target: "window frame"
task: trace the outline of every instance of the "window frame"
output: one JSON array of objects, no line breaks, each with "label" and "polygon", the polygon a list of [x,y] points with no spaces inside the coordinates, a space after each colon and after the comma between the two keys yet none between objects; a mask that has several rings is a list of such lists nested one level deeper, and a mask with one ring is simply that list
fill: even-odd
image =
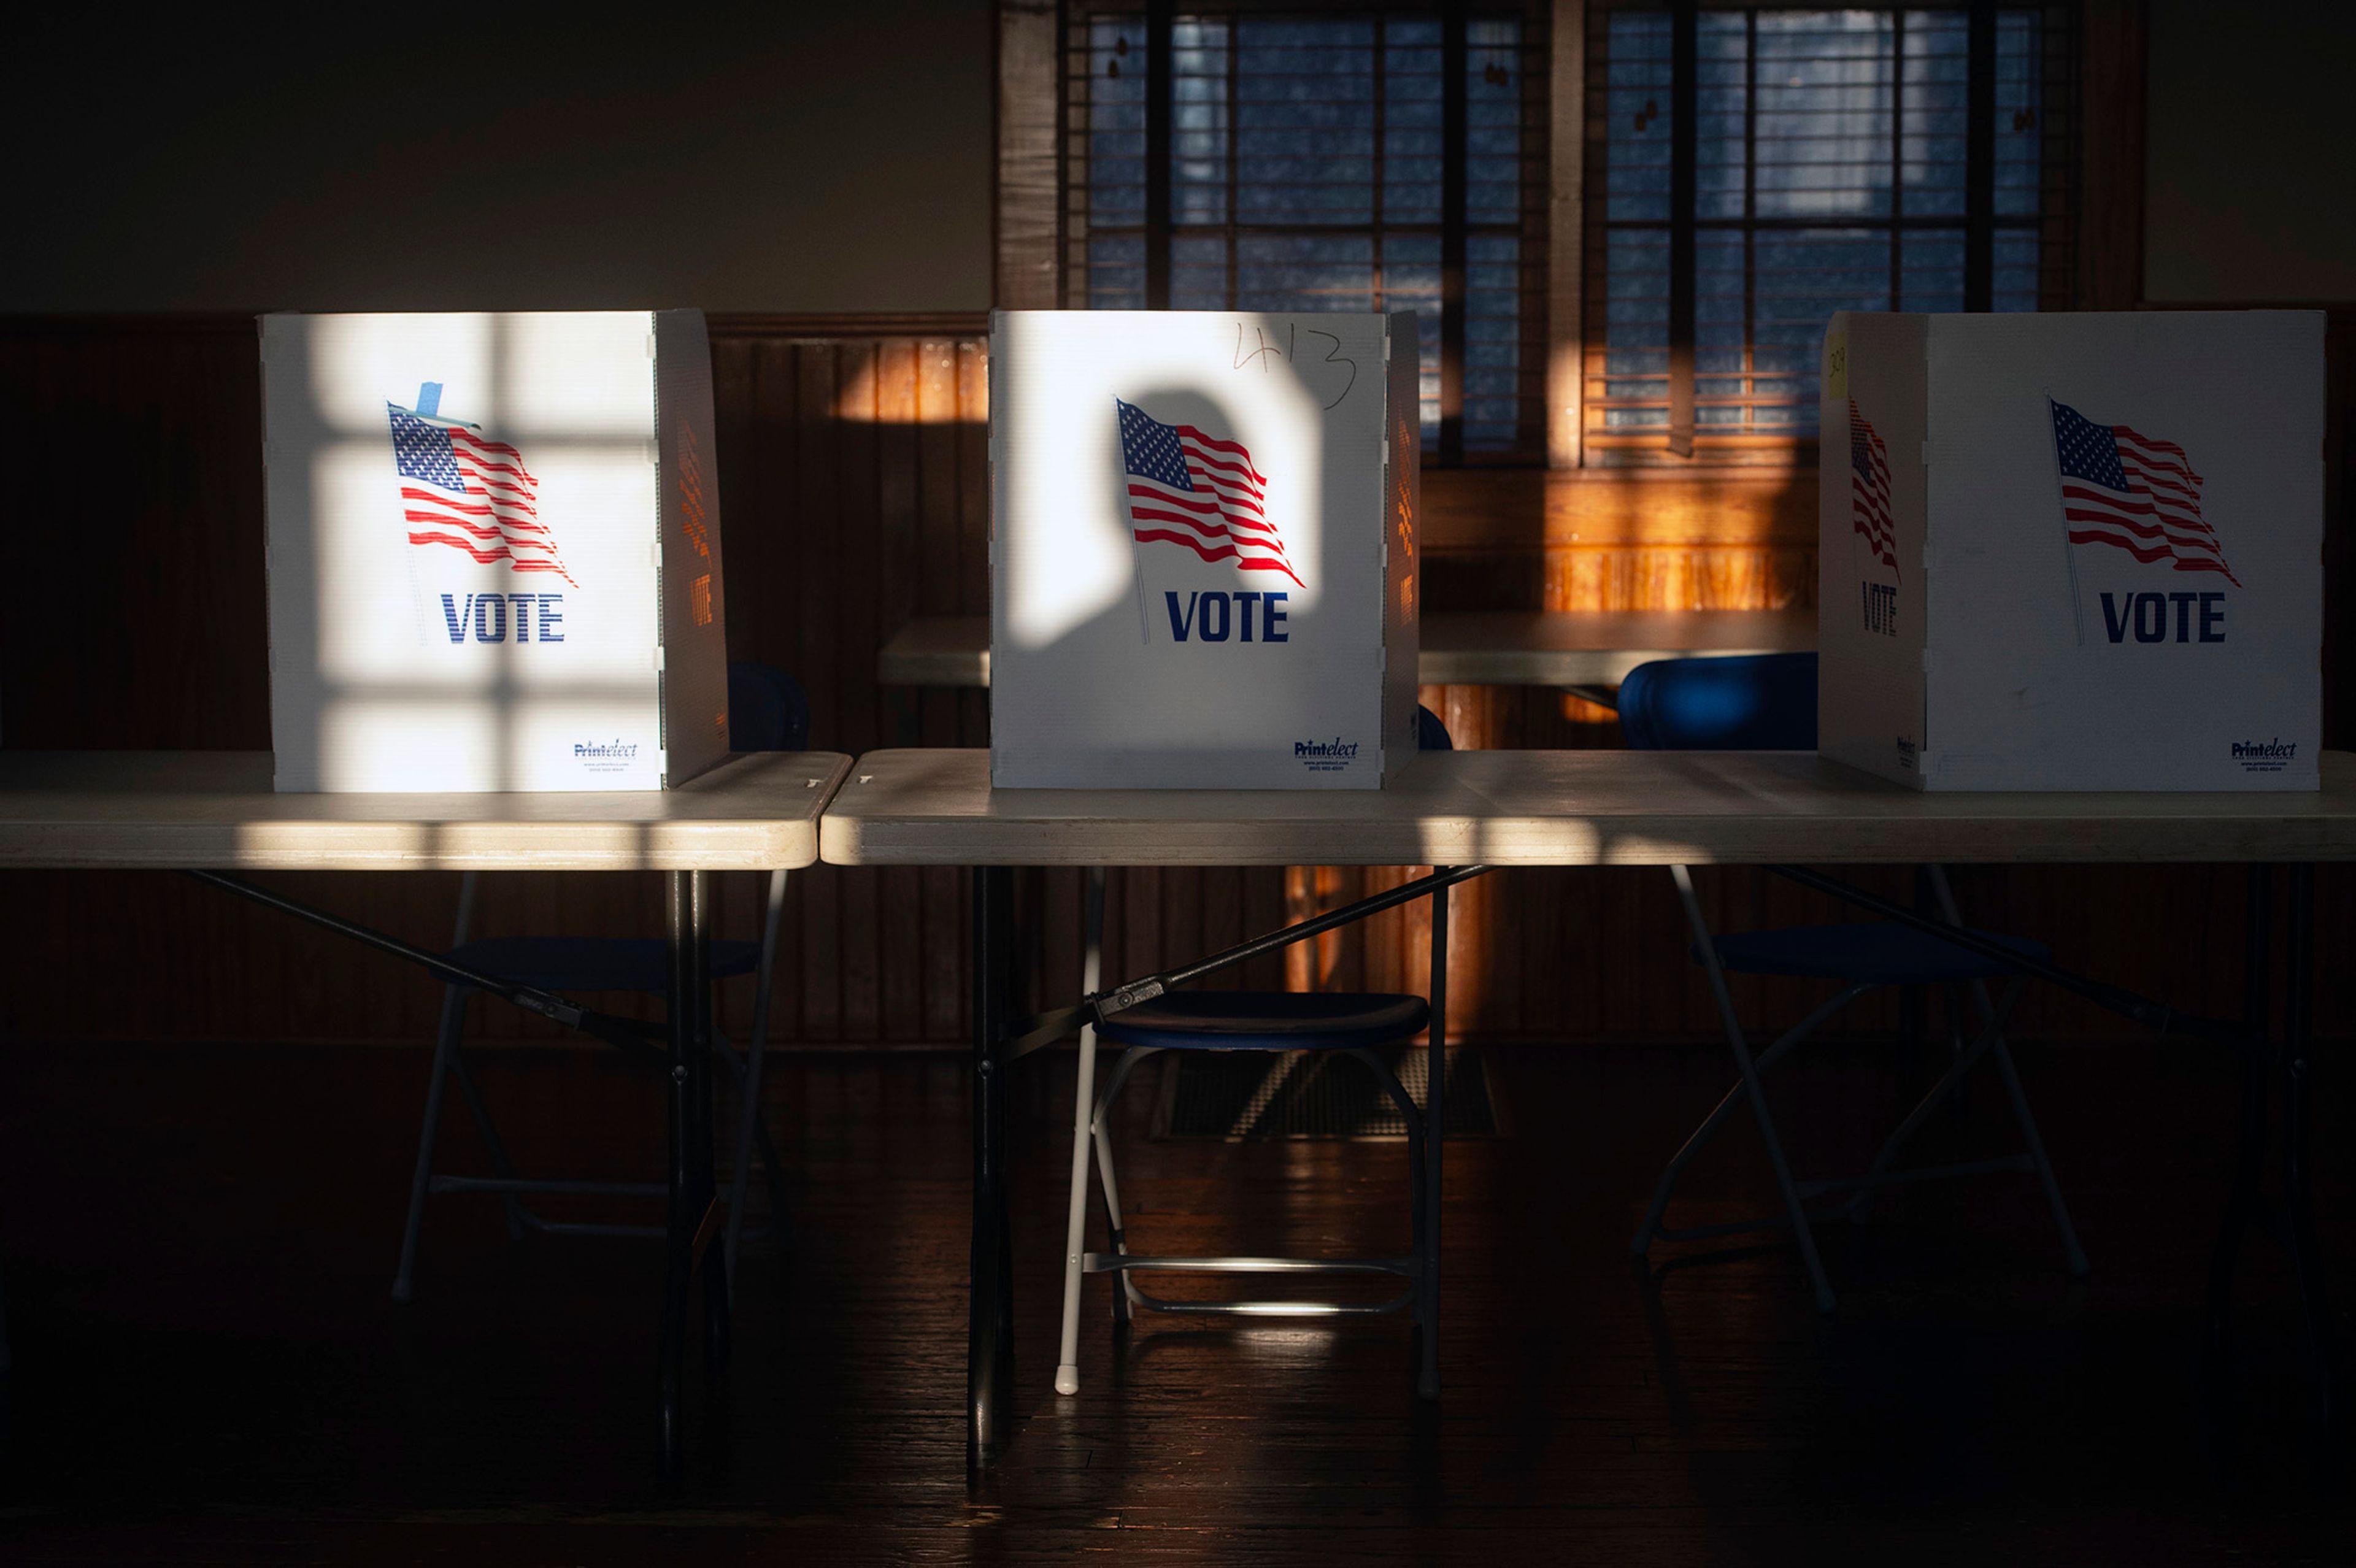
[{"label": "window frame", "polygon": [[[2131,310],[2143,304],[2146,28],[2143,0],[2075,0],[2069,85],[2078,132],[2069,165],[2074,198],[2065,222],[2073,272],[2067,301],[2054,308]],[[1001,309],[1055,309],[1064,304],[1066,82],[1061,67],[1068,0],[993,0],[997,20],[992,41],[993,172],[991,303]],[[1551,188],[1547,242],[1545,464],[1564,478],[1612,477],[1616,470],[1585,465],[1587,287],[1588,12],[1612,0],[1551,0],[1548,181]],[[1783,466],[1815,466],[1814,442],[1780,454]],[[1724,464],[1706,447],[1692,460],[1673,460],[1702,472]],[[1751,474],[1772,474],[1777,454],[1751,453]],[[1323,0],[1296,0],[1285,9],[1302,15],[1330,8]]]},{"label": "window frame", "polygon": [[[1147,261],[1148,309],[1167,307],[1171,239],[1192,233],[1236,238],[1254,233],[1366,235],[1379,247],[1385,236],[1432,233],[1441,241],[1438,442],[1424,454],[1427,467],[1531,467],[1547,461],[1548,440],[1551,260],[1552,126],[1548,107],[1557,55],[1553,30],[1563,5],[1553,0],[1208,0],[1194,5],[1165,0],[1068,0],[1057,7],[1055,308],[1080,309],[1088,305],[1089,188],[1087,177],[1089,82],[1086,70],[1091,21],[1113,15],[1142,17],[1150,34],[1167,38],[1170,20],[1181,16],[1225,20],[1427,16],[1442,23],[1443,152],[1441,211],[1439,224],[1386,222],[1378,201],[1366,224],[1272,226],[1244,222],[1231,199],[1221,224],[1174,225],[1170,217],[1169,180],[1148,177],[1146,222],[1117,232],[1142,232]],[[1465,83],[1468,22],[1509,16],[1519,24],[1521,141],[1516,259],[1515,435],[1508,449],[1464,451],[1462,412],[1466,343],[1467,240],[1476,233],[1504,233],[1504,225],[1470,223],[1467,211]],[[1168,50],[1148,48],[1148,169],[1167,169],[1170,158]]]},{"label": "window frame", "polygon": [[[1777,0],[1587,0],[1583,11],[1588,112],[1580,141],[1588,202],[1582,237],[1582,317],[1578,397],[1580,462],[1591,468],[1689,464],[1804,466],[1815,464],[1819,436],[1804,433],[1714,431],[1696,420],[1696,236],[1705,229],[1751,237],[1796,226],[1748,210],[1740,219],[1699,219],[1694,210],[1697,22],[1700,13],[1748,13],[1815,8]],[[1963,12],[1968,27],[1965,206],[1963,215],[1910,215],[1894,202],[1889,215],[1850,225],[1831,222],[1803,226],[1889,229],[1895,273],[1900,235],[1909,230],[1963,230],[1965,311],[1987,309],[1996,236],[2031,229],[2039,237],[2038,310],[2066,310],[2074,304],[2081,108],[2076,85],[2081,45],[2074,0],[1965,0],[1944,4],[1881,0],[1871,10]],[[1666,427],[1612,428],[1603,422],[1610,409],[1629,407],[1601,395],[1605,384],[1609,236],[1616,229],[1658,230],[1657,221],[1614,221],[1609,214],[1606,173],[1610,151],[1609,31],[1612,16],[1632,12],[1672,17],[1672,184],[1667,221],[1670,287]],[[1994,211],[1996,40],[1999,11],[2040,11],[2040,203],[2033,219],[2000,219]],[[1755,127],[1755,105],[1745,121]]]}]

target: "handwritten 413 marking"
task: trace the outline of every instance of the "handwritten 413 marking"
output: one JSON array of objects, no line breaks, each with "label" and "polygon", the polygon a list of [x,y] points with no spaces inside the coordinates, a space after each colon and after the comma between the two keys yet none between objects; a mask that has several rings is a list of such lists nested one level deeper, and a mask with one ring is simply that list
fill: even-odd
[{"label": "handwritten 413 marking", "polygon": [[[1288,323],[1282,346],[1269,341],[1266,327],[1256,326],[1251,329],[1258,347],[1246,349],[1244,322],[1236,323],[1236,347],[1232,368],[1239,370],[1257,361],[1264,374],[1269,369],[1269,357],[1299,365],[1297,340],[1302,330],[1298,322]],[[1329,346],[1323,358],[1310,360],[1311,365],[1333,364],[1347,368],[1348,376],[1338,393],[1320,406],[1329,411],[1345,399],[1354,387],[1357,370],[1356,361],[1340,353],[1343,340],[1336,335],[1312,327],[1306,330],[1312,338],[1323,338]]]}]

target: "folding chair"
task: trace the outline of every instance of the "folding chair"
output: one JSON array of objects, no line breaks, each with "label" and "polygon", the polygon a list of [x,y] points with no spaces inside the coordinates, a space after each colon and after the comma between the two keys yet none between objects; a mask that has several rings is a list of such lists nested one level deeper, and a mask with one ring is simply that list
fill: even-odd
[{"label": "folding chair", "polygon": [[[2034,1172],[2040,1184],[2073,1277],[2088,1268],[2010,1055],[2004,1030],[2022,983],[2002,965],[1913,928],[1873,922],[1712,935],[1685,865],[1670,869],[1740,1077],[1672,1159],[1658,1183],[1632,1247],[1645,1257],[1655,1238],[1694,1240],[1791,1226],[1821,1311],[1837,1305],[1817,1253],[1812,1223],[1828,1218],[1866,1219],[1882,1188],[1898,1183],[2001,1171]],[[1864,1176],[1797,1182],[1762,1089],[1765,1072],[1851,1003],[1883,987],[1943,986],[1950,988],[1951,1060],[1938,1082],[1890,1136]],[[1656,661],[1632,670],[1620,689],[1619,712],[1628,744],[1633,749],[1815,750],[1816,655],[1778,655]],[[1781,1217],[1673,1229],[1662,1221],[1679,1175],[1729,1119],[1747,1104],[1759,1128],[1784,1212]],[[1956,1096],[1966,1075],[1985,1060],[1997,1068],[2024,1147],[2019,1155],[1933,1167],[1897,1168],[1895,1158],[1941,1104]],[[1842,987],[1754,1057],[1734,1008],[1726,977],[1730,973],[1791,976],[1833,980]],[[1944,920],[1960,925],[1960,916],[1943,867],[1924,868]],[[2049,955],[2042,943],[1978,933],[2040,963]],[[1964,1027],[1965,996],[1977,1020],[1976,1032]],[[1812,1210],[1810,1203],[1837,1195],[1840,1202]],[[2000,996],[1991,997],[1989,982],[2005,981]]]},{"label": "folding chair", "polygon": [[[1391,994],[1181,991],[1118,1014],[1102,1027],[1080,1031],[1057,1392],[1072,1396],[1079,1388],[1077,1354],[1082,1280],[1088,1274],[1113,1274],[1115,1324],[1129,1325],[1133,1310],[1221,1317],[1345,1317],[1413,1311],[1419,1334],[1420,1388],[1427,1397],[1437,1393],[1438,1253],[1426,1209],[1427,1144],[1441,1138],[1442,1129],[1428,1122],[1377,1049],[1418,1034],[1430,1019],[1430,1005],[1423,997]],[[1409,1253],[1404,1257],[1303,1258],[1131,1253],[1123,1221],[1107,1120],[1135,1065],[1157,1052],[1183,1051],[1318,1051],[1351,1058],[1373,1073],[1407,1127],[1411,1186]],[[1268,1275],[1378,1274],[1403,1278],[1407,1288],[1382,1301],[1270,1300],[1202,1302],[1162,1297],[1140,1289],[1133,1277],[1140,1272]],[[1088,880],[1083,989],[1099,988],[1103,872],[1097,869]],[[1084,1251],[1091,1153],[1104,1200],[1110,1251]],[[1419,741],[1422,750],[1453,749],[1443,725],[1427,709],[1419,709]],[[1100,1095],[1095,1088],[1098,1034],[1123,1049]]]},{"label": "folding chair", "polygon": [[[662,1182],[527,1178],[517,1173],[464,1055],[461,1035],[471,987],[446,987],[392,1299],[410,1302],[427,1197],[455,1191],[500,1194],[511,1241],[532,1230],[551,1234],[661,1237],[661,1225],[554,1221],[524,1204],[526,1195],[661,1200],[669,1190]],[[477,878],[470,871],[462,880],[451,960],[519,984],[556,992],[631,991],[663,996],[669,989],[669,952],[662,939],[517,936],[468,940]],[[732,1079],[739,1110],[723,1244],[729,1280],[735,1279],[748,1177],[756,1150],[767,1172],[771,1206],[770,1238],[782,1243],[786,1221],[777,1159],[758,1113],[777,934],[788,873],[770,872],[761,942],[715,941],[709,945],[714,979],[756,975],[750,1048],[742,1053],[715,1033],[715,1058]],[[736,752],[805,750],[809,727],[808,700],[794,677],[768,667],[734,662],[729,667],[731,742]],[[488,1153],[494,1174],[488,1178],[446,1174],[434,1168],[443,1100],[454,1079]]]}]

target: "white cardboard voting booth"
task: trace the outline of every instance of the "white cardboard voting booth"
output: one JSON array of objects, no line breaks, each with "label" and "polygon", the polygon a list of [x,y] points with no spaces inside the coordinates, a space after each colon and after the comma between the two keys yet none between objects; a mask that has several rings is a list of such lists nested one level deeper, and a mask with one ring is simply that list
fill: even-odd
[{"label": "white cardboard voting booth", "polygon": [[1826,331],[1822,387],[1819,748],[1823,755],[1914,787],[1933,790],[2284,790],[2319,787],[2322,593],[2323,316],[2312,312],[2149,313],[2033,315],[1836,315]]},{"label": "white cardboard voting booth", "polygon": [[698,311],[487,315],[268,315],[262,318],[272,710],[280,791],[652,790],[683,782],[728,752],[723,578],[708,340]]},{"label": "white cardboard voting booth", "polygon": [[1415,750],[1419,432],[1417,332],[1413,316],[1026,311],[994,315],[991,355],[992,780],[998,787],[1375,788]]}]

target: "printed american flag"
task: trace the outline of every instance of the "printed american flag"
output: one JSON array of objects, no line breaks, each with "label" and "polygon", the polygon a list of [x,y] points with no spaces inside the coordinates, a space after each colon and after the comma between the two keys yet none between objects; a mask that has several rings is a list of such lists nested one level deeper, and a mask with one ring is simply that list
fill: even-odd
[{"label": "printed american flag", "polygon": [[2201,515],[2201,476],[2190,469],[2185,451],[2174,443],[2146,437],[2126,425],[2097,425],[2071,406],[2050,400],[2067,536],[2070,544],[2098,543],[2120,548],[2143,563],[2170,561],[2178,571],[2217,571],[2240,587],[2226,563],[2217,536]]},{"label": "printed american flag", "polygon": [[414,545],[438,544],[457,548],[483,564],[505,560],[517,571],[552,571],[572,584],[552,535],[536,514],[536,483],[515,447],[485,440],[463,425],[419,414],[388,403],[392,449],[400,479],[409,542]]},{"label": "printed american flag", "polygon": [[1890,492],[1890,477],[1884,443],[1852,400],[1848,403],[1852,455],[1852,512],[1854,531],[1866,539],[1876,560],[1890,568],[1894,577],[1899,571]]},{"label": "printed american flag", "polygon": [[1211,438],[1193,426],[1166,424],[1116,399],[1134,539],[1139,542],[1168,542],[1187,548],[1206,561],[1233,560],[1240,571],[1280,572],[1300,584],[1277,529],[1264,513],[1266,476],[1258,472],[1243,444]]}]

